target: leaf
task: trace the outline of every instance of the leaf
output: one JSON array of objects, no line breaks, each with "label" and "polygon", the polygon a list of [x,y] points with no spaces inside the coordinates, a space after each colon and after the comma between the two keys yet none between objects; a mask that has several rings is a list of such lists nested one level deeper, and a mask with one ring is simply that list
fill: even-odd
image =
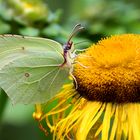
[{"label": "leaf", "polygon": [[26,37],[26,35],[31,36],[38,36],[40,31],[39,30],[39,29],[31,27],[25,27],[20,29],[19,30],[19,31],[21,35],[25,35]]},{"label": "leaf", "polygon": [[0,20],[0,34],[4,34],[5,33],[10,32],[11,27],[10,29],[10,25],[7,24],[7,23]]},{"label": "leaf", "polygon": [[29,104],[34,103],[43,103],[52,98],[61,88],[64,83],[68,78],[69,72],[69,68],[67,67],[63,67],[59,66],[64,63],[63,50],[62,45],[52,40],[32,37],[12,36],[1,36],[0,39],[0,86],[7,94],[10,98],[14,104],[17,103]]}]

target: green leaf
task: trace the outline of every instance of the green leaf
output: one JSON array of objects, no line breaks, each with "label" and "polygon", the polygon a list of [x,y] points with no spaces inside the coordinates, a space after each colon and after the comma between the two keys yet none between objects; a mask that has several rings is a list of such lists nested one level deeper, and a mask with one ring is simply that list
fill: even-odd
[{"label": "green leaf", "polygon": [[38,36],[39,34],[39,30],[36,28],[30,27],[26,27],[24,28],[23,28],[19,30],[20,34],[24,35],[33,36]]},{"label": "green leaf", "polygon": [[9,25],[6,23],[0,20],[0,34],[8,33],[10,30],[10,25]]},{"label": "green leaf", "polygon": [[59,36],[61,32],[61,27],[59,25],[55,24],[51,24],[51,25],[45,28],[44,29],[42,32],[44,35],[49,36],[56,37],[54,36]]},{"label": "green leaf", "polygon": [[7,96],[4,91],[0,88],[0,122],[3,117],[3,113],[4,115],[5,108],[7,104],[7,100],[8,102],[7,98],[8,100]]},{"label": "green leaf", "polygon": [[63,50],[62,46],[58,43],[52,40],[32,37],[12,36],[1,36],[0,39],[0,86],[7,94],[10,98],[14,104],[17,103],[31,104],[32,103],[41,103],[45,102],[53,97],[56,93],[60,91],[61,88],[64,83],[68,78],[69,72],[69,68],[60,66],[64,63]]}]

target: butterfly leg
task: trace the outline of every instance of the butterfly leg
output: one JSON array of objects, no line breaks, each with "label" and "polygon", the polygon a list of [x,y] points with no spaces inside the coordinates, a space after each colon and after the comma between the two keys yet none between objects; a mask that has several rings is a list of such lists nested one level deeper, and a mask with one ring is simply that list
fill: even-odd
[{"label": "butterfly leg", "polygon": [[72,52],[75,54],[77,53],[75,52],[82,52],[88,49],[76,49]]},{"label": "butterfly leg", "polygon": [[76,63],[77,63],[84,68],[88,68],[88,66],[83,65],[81,62],[77,61],[73,62]]},{"label": "butterfly leg", "polygon": [[78,84],[76,79],[74,75],[72,74],[73,70],[73,67],[71,68],[69,73],[72,78],[73,78],[76,90],[78,88]]},{"label": "butterfly leg", "polygon": [[76,52],[80,51],[78,52],[82,51],[81,52],[86,50],[87,49],[79,50],[81,49],[76,49],[71,53],[69,55],[71,59],[75,59],[77,57],[81,57],[82,56],[91,58],[91,56],[83,55],[84,54],[77,55]]},{"label": "butterfly leg", "polygon": [[81,54],[77,57],[83,57],[92,58],[93,60],[93,56],[83,55],[85,54]]},{"label": "butterfly leg", "polygon": [[85,49],[80,50],[82,49],[76,49],[70,54],[70,58],[75,59],[78,55],[77,56],[76,52],[81,52],[87,50]]}]

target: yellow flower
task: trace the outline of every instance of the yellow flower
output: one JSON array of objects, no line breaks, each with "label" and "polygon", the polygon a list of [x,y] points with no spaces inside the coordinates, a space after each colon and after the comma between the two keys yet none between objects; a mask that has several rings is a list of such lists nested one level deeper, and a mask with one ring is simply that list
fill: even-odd
[{"label": "yellow flower", "polygon": [[39,20],[46,19],[48,15],[48,9],[46,3],[42,2],[44,1],[34,0],[12,0],[7,2],[7,6],[12,10],[13,15],[16,19],[17,20],[22,22],[20,23],[30,24],[34,22]]},{"label": "yellow flower", "polygon": [[[32,115],[39,121],[41,129],[46,132],[42,122],[45,120],[47,125],[53,133],[53,139],[60,140],[68,139],[83,140],[91,140],[95,139],[108,140],[122,140],[120,139],[129,140],[140,140],[140,118],[139,120],[140,112],[140,35],[128,34],[123,35],[118,35],[107,38],[100,41],[95,45],[93,45],[89,48],[76,59],[79,63],[75,64],[73,73],[77,81],[78,86],[77,90],[73,84],[69,84],[64,86],[62,92],[57,95],[51,100],[48,103],[40,105],[36,105],[36,112]],[[54,107],[50,108],[50,107],[53,102]]]}]

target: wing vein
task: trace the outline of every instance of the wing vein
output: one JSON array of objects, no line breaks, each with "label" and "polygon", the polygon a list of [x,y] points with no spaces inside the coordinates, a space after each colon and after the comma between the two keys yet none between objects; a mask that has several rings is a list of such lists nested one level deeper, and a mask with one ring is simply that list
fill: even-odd
[{"label": "wing vein", "polygon": [[48,88],[49,89],[55,80],[55,79],[57,76],[60,70],[60,68],[57,73],[55,75],[53,79]]},{"label": "wing vein", "polygon": [[54,71],[55,71],[56,68],[52,70],[39,79],[37,80],[35,80],[31,82],[24,82],[25,84],[29,84],[29,85],[40,81],[50,74]]}]

